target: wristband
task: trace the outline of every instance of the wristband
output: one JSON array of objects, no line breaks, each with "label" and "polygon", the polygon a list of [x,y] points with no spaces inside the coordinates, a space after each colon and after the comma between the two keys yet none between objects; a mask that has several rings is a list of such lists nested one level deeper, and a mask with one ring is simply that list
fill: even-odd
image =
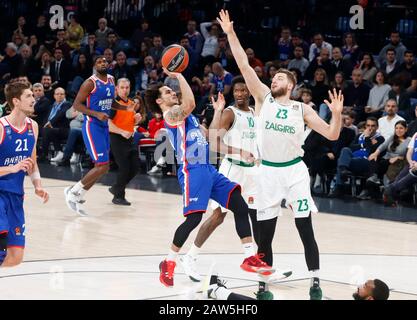
[{"label": "wristband", "polygon": [[41,180],[40,172],[38,171],[34,171],[30,176],[32,182],[34,182],[36,180]]}]

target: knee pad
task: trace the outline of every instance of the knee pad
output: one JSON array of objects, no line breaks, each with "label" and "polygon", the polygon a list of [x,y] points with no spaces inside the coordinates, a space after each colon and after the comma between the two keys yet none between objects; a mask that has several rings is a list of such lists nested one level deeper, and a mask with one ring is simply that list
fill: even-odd
[{"label": "knee pad", "polygon": [[1,234],[0,235],[0,265],[2,264],[6,256],[7,252],[7,233],[3,233]]}]

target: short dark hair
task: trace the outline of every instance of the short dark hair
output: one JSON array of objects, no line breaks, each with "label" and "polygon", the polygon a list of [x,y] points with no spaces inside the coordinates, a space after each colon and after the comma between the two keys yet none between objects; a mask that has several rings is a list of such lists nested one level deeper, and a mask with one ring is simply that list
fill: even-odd
[{"label": "short dark hair", "polygon": [[30,89],[30,85],[25,83],[18,82],[14,82],[6,85],[5,90],[5,97],[8,104],[11,110],[15,109],[14,108],[13,99],[14,98],[20,99],[25,89]]},{"label": "short dark hair", "polygon": [[242,75],[241,77],[240,75],[235,77],[232,80],[231,90],[233,93],[234,87],[237,84],[242,84],[246,85],[245,79],[244,79]]},{"label": "short dark hair", "polygon": [[117,33],[113,31],[109,31],[111,32],[108,32],[107,37],[109,37],[111,35],[116,35],[114,36],[118,37]]},{"label": "short dark hair", "polygon": [[375,287],[373,290],[372,297],[376,300],[388,300],[390,292],[389,287],[382,281],[378,279],[375,279],[374,282]]},{"label": "short dark hair", "polygon": [[161,94],[160,90],[164,85],[163,83],[159,82],[160,83],[149,85],[149,86],[146,90],[144,95],[145,101],[145,105],[153,112],[157,112],[162,113],[162,111],[160,107],[156,102],[157,99],[160,98]]},{"label": "short dark hair", "polygon": [[386,50],[386,54],[391,51],[395,53],[393,54],[396,54],[396,50],[393,48],[389,48]]},{"label": "short dark hair", "polygon": [[378,119],[375,117],[370,117],[366,118],[366,123],[368,121],[372,121],[377,123],[377,128],[379,126]]},{"label": "short dark hair", "polygon": [[412,54],[414,57],[414,52],[411,50],[407,50],[404,52],[404,56],[407,54]]}]

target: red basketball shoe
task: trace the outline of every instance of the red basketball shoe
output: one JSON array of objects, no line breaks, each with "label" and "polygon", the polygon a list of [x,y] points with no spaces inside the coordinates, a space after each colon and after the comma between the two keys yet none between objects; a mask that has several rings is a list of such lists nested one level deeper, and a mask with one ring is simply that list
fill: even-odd
[{"label": "red basketball shoe", "polygon": [[256,255],[248,257],[244,260],[240,267],[244,270],[248,272],[253,272],[258,273],[264,275],[269,275],[275,272],[275,269],[271,266],[270,266],[266,263],[260,259],[260,255]]},{"label": "red basketball shoe", "polygon": [[159,265],[160,272],[160,276],[159,278],[161,283],[167,287],[172,287],[174,284],[174,270],[176,265],[176,261],[171,261],[163,260]]}]

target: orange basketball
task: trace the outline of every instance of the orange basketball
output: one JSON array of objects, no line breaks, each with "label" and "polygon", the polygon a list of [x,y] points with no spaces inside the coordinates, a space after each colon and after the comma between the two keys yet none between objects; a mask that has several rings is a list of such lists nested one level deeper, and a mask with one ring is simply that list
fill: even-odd
[{"label": "orange basketball", "polygon": [[169,46],[165,48],[162,54],[161,61],[162,66],[166,68],[169,72],[180,72],[184,71],[187,67],[189,62],[189,57],[188,53],[185,48],[179,45],[174,45]]}]

